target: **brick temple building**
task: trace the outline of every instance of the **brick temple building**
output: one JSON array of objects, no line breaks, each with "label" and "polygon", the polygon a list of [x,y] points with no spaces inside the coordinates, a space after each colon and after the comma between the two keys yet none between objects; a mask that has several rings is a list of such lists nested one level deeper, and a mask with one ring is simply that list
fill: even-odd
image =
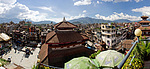
[{"label": "brick temple building", "polygon": [[142,19],[144,19],[138,22],[139,23],[142,25],[138,28],[141,29],[142,33],[142,36],[146,35],[144,36],[149,37],[150,35],[150,21],[147,20],[148,16],[141,16]]},{"label": "brick temple building", "polygon": [[63,67],[65,62],[66,62],[72,59],[73,58],[83,56],[88,56],[95,52],[94,51],[90,49],[89,49],[84,46],[86,41],[88,40],[88,37],[87,37],[83,35],[82,35],[76,31],[74,31],[74,28],[77,28],[77,26],[65,20],[65,19],[64,17],[63,21],[54,25],[55,30],[50,32],[47,34],[45,43],[42,45],[41,50],[38,57],[42,61],[40,62],[51,66]]}]

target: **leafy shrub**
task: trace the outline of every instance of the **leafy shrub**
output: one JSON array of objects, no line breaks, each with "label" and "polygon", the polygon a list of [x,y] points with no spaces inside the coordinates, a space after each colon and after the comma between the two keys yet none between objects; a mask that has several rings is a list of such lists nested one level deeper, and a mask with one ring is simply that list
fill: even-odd
[{"label": "leafy shrub", "polygon": [[134,57],[132,61],[133,53],[131,53],[131,54],[127,60],[122,68],[123,69],[143,69],[143,60],[140,59],[135,57],[135,59]]},{"label": "leafy shrub", "polygon": [[99,49],[98,51],[90,55],[89,58],[95,59],[95,58],[101,51]]}]

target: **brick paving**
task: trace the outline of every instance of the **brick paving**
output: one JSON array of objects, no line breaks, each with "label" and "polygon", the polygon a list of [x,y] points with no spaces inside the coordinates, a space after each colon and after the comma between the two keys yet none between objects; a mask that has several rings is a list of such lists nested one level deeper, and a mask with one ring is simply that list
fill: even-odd
[{"label": "brick paving", "polygon": [[[10,57],[11,55],[12,59],[11,57],[11,63],[14,63],[23,67],[26,69],[32,69],[33,65],[35,65],[37,61],[38,58],[37,57],[38,54],[40,50],[41,49],[37,48],[33,51],[32,50],[33,54],[31,54],[27,59],[25,56],[25,52],[21,51],[18,51],[17,49],[16,54],[14,48],[12,48],[10,52],[6,54],[4,54],[2,58],[7,60],[9,56]],[[25,50],[25,47],[23,47],[22,50]],[[18,49],[19,49],[19,48],[18,47]]]}]

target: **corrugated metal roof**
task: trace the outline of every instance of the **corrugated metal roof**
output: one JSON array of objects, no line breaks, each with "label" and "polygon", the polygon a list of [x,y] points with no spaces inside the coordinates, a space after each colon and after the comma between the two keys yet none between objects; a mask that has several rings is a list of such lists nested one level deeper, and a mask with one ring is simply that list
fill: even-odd
[{"label": "corrugated metal roof", "polygon": [[10,40],[11,36],[10,38],[7,34],[4,33],[1,33],[0,36],[0,41],[1,39],[5,41],[6,41]]}]

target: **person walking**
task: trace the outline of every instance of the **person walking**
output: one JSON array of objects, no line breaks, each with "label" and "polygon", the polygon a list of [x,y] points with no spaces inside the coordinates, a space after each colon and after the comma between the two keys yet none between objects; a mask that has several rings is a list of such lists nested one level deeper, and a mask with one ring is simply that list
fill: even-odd
[{"label": "person walking", "polygon": [[9,53],[11,50],[11,45],[9,48]]},{"label": "person walking", "polygon": [[17,48],[16,44],[14,48],[15,50],[15,54],[17,49]]}]

